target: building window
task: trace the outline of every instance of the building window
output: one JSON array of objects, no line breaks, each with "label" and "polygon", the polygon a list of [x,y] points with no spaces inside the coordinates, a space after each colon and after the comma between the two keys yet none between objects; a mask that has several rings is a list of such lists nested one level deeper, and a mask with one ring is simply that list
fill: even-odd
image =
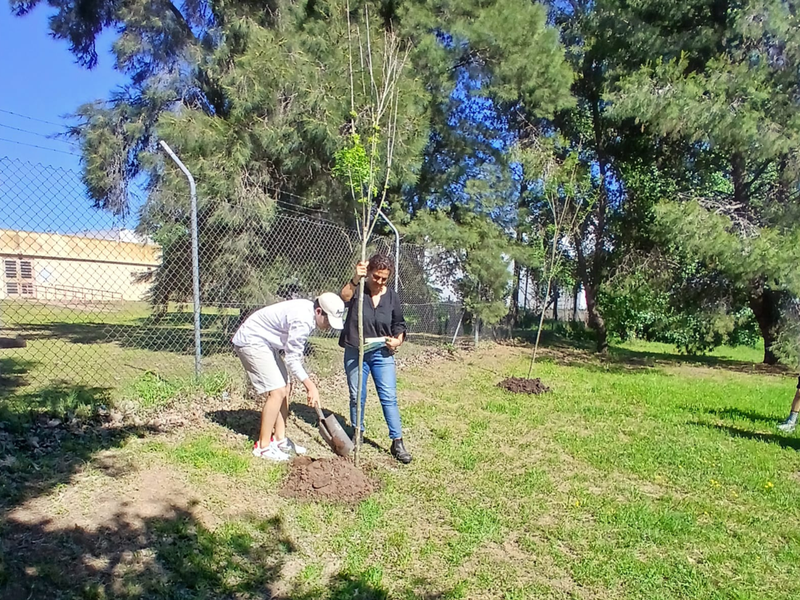
[{"label": "building window", "polygon": [[17,279],[17,260],[8,260],[4,260],[5,274],[6,279]]},{"label": "building window", "polygon": [[8,296],[19,296],[31,298],[36,297],[36,292],[34,282],[34,270],[33,261],[29,260],[4,259],[3,263],[5,279],[6,292]]}]

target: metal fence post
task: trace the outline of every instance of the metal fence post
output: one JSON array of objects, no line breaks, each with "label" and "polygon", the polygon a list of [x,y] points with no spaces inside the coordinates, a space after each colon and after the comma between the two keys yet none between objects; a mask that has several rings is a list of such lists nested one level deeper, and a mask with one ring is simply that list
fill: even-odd
[{"label": "metal fence post", "polygon": [[380,215],[393,231],[395,235],[395,280],[394,285],[396,293],[399,289],[399,269],[400,247],[400,237],[399,232],[395,226],[381,210],[378,210],[378,215]]},{"label": "metal fence post", "polygon": [[463,310],[459,319],[453,336],[451,345],[455,346],[456,341],[460,328],[465,312]]},{"label": "metal fence post", "polygon": [[179,167],[186,177],[189,183],[191,202],[191,228],[192,264],[193,298],[194,324],[195,366],[195,377],[199,379],[201,368],[201,331],[200,312],[201,308],[199,286],[199,260],[196,189],[195,181],[191,173],[172,150],[165,141],[161,140],[160,144],[165,151]]}]

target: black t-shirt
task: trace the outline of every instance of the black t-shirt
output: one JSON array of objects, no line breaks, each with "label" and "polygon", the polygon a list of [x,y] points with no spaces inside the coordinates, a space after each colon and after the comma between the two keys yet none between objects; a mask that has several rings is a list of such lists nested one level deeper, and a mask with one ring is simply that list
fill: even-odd
[{"label": "black t-shirt", "polygon": [[[377,337],[394,337],[408,333],[398,294],[391,288],[387,288],[377,307],[373,306],[372,298],[366,289],[363,305],[364,309],[364,338]],[[358,303],[359,291],[357,287],[353,297],[346,305],[348,310],[343,329],[340,335],[339,344],[342,347],[358,348]]]}]

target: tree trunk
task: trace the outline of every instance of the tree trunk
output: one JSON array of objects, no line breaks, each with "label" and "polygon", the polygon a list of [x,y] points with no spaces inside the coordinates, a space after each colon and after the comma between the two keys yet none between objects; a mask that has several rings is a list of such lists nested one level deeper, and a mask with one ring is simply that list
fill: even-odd
[{"label": "tree trunk", "polygon": [[582,284],[586,300],[587,314],[587,324],[589,328],[595,332],[596,340],[596,351],[602,354],[606,354],[608,349],[607,332],[605,324],[597,304],[597,288],[591,279],[587,267],[586,260],[581,243],[582,239],[578,238],[575,242],[578,271],[579,278]]},{"label": "tree trunk", "polygon": [[526,312],[528,308],[527,300],[528,301],[529,276],[530,270],[526,268],[525,273],[525,285],[523,299],[523,308]]},{"label": "tree trunk", "polygon": [[553,320],[557,322],[559,318],[558,314],[559,294],[559,289],[558,285],[555,285],[552,292],[553,300]]},{"label": "tree trunk", "polygon": [[731,156],[731,178],[733,186],[734,202],[740,207],[746,205],[749,199],[746,178],[746,163],[744,157],[741,153],[737,152]]},{"label": "tree trunk", "polygon": [[[365,278],[361,278],[359,282],[357,322],[358,326],[359,344],[358,369],[358,380],[356,402],[357,406],[356,411],[356,415],[354,449],[354,463],[356,467],[360,467],[361,433],[361,425],[363,417],[361,399],[365,383],[363,370],[364,360],[364,348],[365,344],[364,331],[364,308]],[[363,231],[361,259],[363,263],[366,259],[366,242],[367,230],[365,226]]]},{"label": "tree trunk", "polygon": [[577,317],[578,313],[578,300],[579,296],[580,284],[576,282],[574,287],[573,294],[573,300],[572,321],[575,322],[579,319]]},{"label": "tree trunk", "polygon": [[521,267],[517,261],[515,261],[514,269],[513,282],[510,301],[509,324],[512,329],[515,328],[519,317],[519,300],[521,271]]},{"label": "tree trunk", "polygon": [[[521,278],[521,265],[515,259],[512,290],[511,294],[510,311],[510,317],[509,321],[512,329],[515,328],[519,318],[519,297]],[[521,211],[523,204],[523,196],[526,189],[526,184],[524,178],[524,172],[523,170],[517,207],[516,243],[521,244],[523,238],[522,233]]]},{"label": "tree trunk", "polygon": [[778,358],[775,354],[773,348],[777,338],[779,322],[780,322],[780,300],[781,294],[772,290],[761,287],[762,288],[750,296],[750,307],[753,312],[758,323],[761,334],[764,341],[764,356],[763,363],[770,365],[774,365],[778,363]]},{"label": "tree trunk", "polygon": [[597,303],[598,293],[602,275],[606,236],[606,223],[608,200],[607,173],[608,167],[608,158],[605,152],[601,111],[601,99],[602,73],[591,57],[587,56],[584,60],[589,61],[586,65],[592,88],[589,95],[591,106],[595,151],[597,157],[599,170],[599,192],[594,211],[594,248],[591,257],[591,264],[587,266],[587,261],[579,244],[577,255],[579,269],[587,304],[588,326],[596,333],[596,351],[604,355],[608,351],[607,332],[606,327]]},{"label": "tree trunk", "polygon": [[[773,365],[777,364],[778,360],[773,347],[777,339],[778,331],[781,315],[780,309],[781,293],[766,287],[763,279],[756,283],[751,292],[749,304],[757,321],[764,343],[764,354],[763,363]],[[738,151],[731,155],[731,178],[733,186],[734,201],[738,209],[749,205],[749,189],[750,185],[746,180],[746,161],[744,155]]]},{"label": "tree trunk", "polygon": [[606,354],[608,350],[607,332],[604,320],[598,309],[596,298],[597,296],[595,287],[584,285],[587,308],[588,322],[588,326],[596,333],[596,349],[598,353]]}]

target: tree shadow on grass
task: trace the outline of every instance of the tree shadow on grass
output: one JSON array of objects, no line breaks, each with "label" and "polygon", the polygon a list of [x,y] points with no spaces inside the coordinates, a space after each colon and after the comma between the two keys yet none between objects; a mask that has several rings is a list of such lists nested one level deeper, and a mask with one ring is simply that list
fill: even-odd
[{"label": "tree shadow on grass", "polygon": [[20,430],[33,424],[37,421],[57,419],[63,421],[74,419],[91,419],[101,413],[105,414],[111,401],[110,388],[88,386],[61,380],[56,380],[43,387],[30,388],[22,386],[16,389],[4,388],[0,393],[0,421],[5,427]]},{"label": "tree shadow on grass", "polygon": [[[94,529],[60,525],[50,520],[34,522],[18,519],[7,519],[0,542],[0,596],[5,600],[26,600],[30,598],[115,598],[123,600],[146,598],[156,600],[200,599],[329,600],[386,600],[409,597],[410,593],[395,596],[387,591],[369,570],[359,574],[341,572],[326,581],[302,583],[295,579],[283,580],[283,568],[297,551],[279,516],[265,519],[248,516],[211,529],[195,516],[192,504],[181,506],[170,504],[162,507],[159,517],[134,518],[122,511]],[[446,597],[447,593],[412,593],[415,598],[434,600]],[[419,582],[415,587],[434,588],[431,582]]]},{"label": "tree shadow on grass", "polygon": [[[6,392],[0,422],[0,516],[3,531],[0,540],[0,598],[7,600],[35,598],[231,598],[249,591],[253,597],[270,597],[262,591],[277,577],[283,555],[294,550],[274,520],[242,523],[212,533],[183,506],[172,506],[157,517],[131,520],[131,514],[119,514],[93,530],[58,524],[58,518],[25,517],[29,500],[44,496],[60,485],[69,484],[75,474],[102,451],[122,446],[131,437],[141,437],[159,431],[151,426],[128,427],[112,421],[104,407],[108,399],[108,390],[61,384],[23,393]],[[108,473],[114,476],[123,476],[125,468]]]},{"label": "tree shadow on grass", "polygon": [[279,518],[264,519],[246,518],[212,530],[198,520],[188,506],[162,506],[162,515],[141,519],[122,512],[95,529],[59,526],[50,521],[32,522],[12,519],[6,520],[0,550],[0,596],[6,600],[34,598],[164,598],[271,598],[270,588],[279,578],[286,557],[297,550],[286,534]]},{"label": "tree shadow on grass", "polygon": [[[75,323],[63,322],[54,322],[46,324],[20,325],[16,327],[27,341],[58,340],[78,345],[117,344],[124,348],[132,348],[158,352],[169,352],[188,355],[194,354],[194,332],[192,326],[176,325],[172,319],[156,324],[151,318],[141,319],[139,324],[110,324],[94,322]],[[231,338],[234,332],[204,326],[201,330],[201,344],[203,356],[208,357],[219,354],[227,354],[232,352]],[[305,352],[306,356],[312,356],[316,350],[312,341],[306,344]]]},{"label": "tree shadow on grass", "polygon": [[731,426],[719,424],[698,422],[691,422],[692,425],[704,427],[721,431],[732,437],[774,444],[787,449],[800,450],[800,438],[787,436],[776,433],[763,433],[751,431]]},{"label": "tree shadow on grass", "polygon": [[[70,483],[74,475],[101,451],[121,446],[128,438],[158,432],[153,427],[126,427],[115,424],[101,408],[107,397],[103,390],[87,388],[79,389],[62,384],[20,396],[39,405],[33,412],[15,413],[19,420],[13,423],[0,419],[0,519],[0,599],[9,600],[36,598],[101,598],[173,600],[188,598],[259,598],[392,600],[391,596],[369,572],[359,575],[341,573],[322,586],[309,591],[306,585],[280,579],[286,559],[296,551],[279,518],[264,519],[249,517],[228,521],[213,529],[196,518],[193,503],[168,503],[158,506],[156,517],[143,506],[144,515],[131,509],[123,498],[116,513],[92,526],[74,526],[74,520],[58,515],[42,518],[26,502],[52,492],[56,486]],[[210,413],[212,419],[237,431],[258,421],[259,411],[238,410]],[[75,407],[63,398],[81,398],[80,405],[92,407],[95,411],[80,420],[69,416]],[[108,474],[118,477],[125,474],[126,467]],[[414,596],[431,599],[444,597],[438,594]]]},{"label": "tree shadow on grass", "polygon": [[[295,402],[290,403],[290,412],[295,415],[298,419],[315,428],[316,430],[318,422],[318,417],[315,410],[305,404]],[[353,440],[355,433],[355,429],[343,415],[326,408],[323,411],[326,417],[330,415],[335,416],[337,420],[349,438]],[[363,441],[363,443],[377,450],[388,453],[388,451],[373,440],[365,435]]]},{"label": "tree shadow on grass", "polygon": [[30,360],[13,357],[4,357],[0,359],[0,401],[12,395],[19,389],[27,385],[27,375],[38,363]]},{"label": "tree shadow on grass", "polygon": [[261,412],[253,409],[234,409],[230,410],[218,410],[206,412],[205,416],[213,422],[226,428],[238,434],[243,435],[252,440],[257,440],[260,433],[260,426]]},{"label": "tree shadow on grass", "polygon": [[9,510],[14,506],[31,498],[47,493],[57,485],[69,482],[72,476],[99,452],[123,445],[127,439],[158,432],[157,428],[150,426],[128,426],[112,421],[107,409],[109,390],[57,382],[45,387],[23,392],[9,393],[0,398],[0,512]]},{"label": "tree shadow on grass", "polygon": [[[95,322],[74,323],[66,322],[55,322],[44,324],[18,324],[17,329],[26,340],[31,341],[54,339],[84,345],[114,343],[126,348],[133,348],[159,352],[165,351],[183,354],[194,354],[194,333],[191,327],[174,325],[169,322],[162,324],[154,324],[151,319],[141,319],[139,324],[111,324]],[[231,350],[230,335],[223,331],[212,329],[201,329],[201,341],[204,357],[220,353],[226,353]]]},{"label": "tree shadow on grass", "polygon": [[[207,412],[205,416],[212,421],[252,440],[258,439],[260,432],[260,426],[261,412],[253,409],[234,409],[232,410],[219,410]],[[308,433],[313,436],[317,431],[318,417],[314,409],[302,403],[292,402],[290,406],[290,412],[300,421],[309,427]],[[347,421],[342,415],[324,408],[326,416],[333,414],[348,436],[352,439],[355,429],[348,424]],[[365,436],[363,443],[383,452],[389,452],[371,439]]]},{"label": "tree shadow on grass", "polygon": [[719,418],[733,420],[747,420],[756,423],[767,423],[775,425],[780,420],[773,415],[767,415],[758,412],[733,408],[721,408],[717,409],[713,408],[706,410],[707,414],[712,415]]},{"label": "tree shadow on grass", "polygon": [[[398,597],[402,598],[413,597],[419,600],[440,600],[451,596],[452,592],[421,593],[415,590],[410,590],[399,596],[392,595],[378,583],[373,582],[369,573],[356,576],[345,573],[340,573],[335,576],[322,587],[313,588],[308,591],[293,590],[291,595],[284,595],[276,596],[271,600],[316,600],[320,598],[325,598],[329,600],[393,600]],[[418,582],[420,586],[428,588],[433,586],[428,582]]]},{"label": "tree shadow on grass", "polygon": [[793,373],[790,369],[781,365],[769,365],[765,364],[706,355],[687,355],[675,353],[668,353],[632,350],[615,346],[609,350],[613,360],[634,364],[645,364],[650,366],[671,365],[679,364],[703,367],[747,374],[760,374],[782,376]]},{"label": "tree shadow on grass", "polygon": [[[593,352],[593,345],[582,341],[572,341],[551,332],[545,332],[540,347],[541,360],[546,361],[550,360],[560,365],[575,367],[597,372],[607,372],[633,374],[651,372],[653,369],[683,365],[695,366],[747,374],[760,374],[782,376],[794,374],[791,370],[781,365],[771,365],[704,355],[695,356],[673,353],[633,350],[612,345],[605,356]],[[532,343],[524,345],[532,349]]]}]

